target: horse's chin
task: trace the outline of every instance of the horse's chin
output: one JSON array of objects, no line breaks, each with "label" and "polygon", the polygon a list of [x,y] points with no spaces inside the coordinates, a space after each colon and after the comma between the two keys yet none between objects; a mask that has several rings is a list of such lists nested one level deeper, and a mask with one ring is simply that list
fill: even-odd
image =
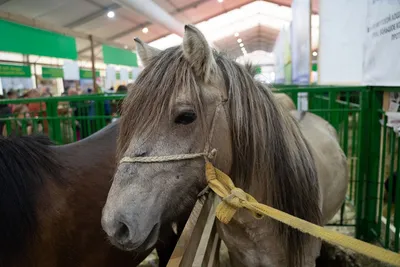
[{"label": "horse's chin", "polygon": [[140,243],[136,242],[130,242],[126,244],[121,244],[111,239],[111,243],[118,248],[122,250],[129,251],[133,251],[139,253],[147,251],[155,247],[157,241],[160,233],[160,226],[157,222],[156,226],[155,224],[149,234],[144,241]]}]

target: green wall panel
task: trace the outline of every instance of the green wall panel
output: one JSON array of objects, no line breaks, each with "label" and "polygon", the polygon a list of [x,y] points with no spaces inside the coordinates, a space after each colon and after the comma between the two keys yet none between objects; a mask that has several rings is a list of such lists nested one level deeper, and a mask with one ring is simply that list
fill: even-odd
[{"label": "green wall panel", "polygon": [[137,67],[138,66],[136,53],[129,51],[131,50],[122,49],[110,46],[104,45],[102,47],[104,62],[106,64],[111,64],[129,66],[133,66]]},{"label": "green wall panel", "polygon": [[17,53],[52,57],[76,60],[78,57],[75,38],[27,26],[0,19],[0,34],[1,38],[0,45],[0,51],[14,52]]},{"label": "green wall panel", "polygon": [[22,65],[10,65],[0,64],[0,77],[31,77],[31,70],[30,66]]}]

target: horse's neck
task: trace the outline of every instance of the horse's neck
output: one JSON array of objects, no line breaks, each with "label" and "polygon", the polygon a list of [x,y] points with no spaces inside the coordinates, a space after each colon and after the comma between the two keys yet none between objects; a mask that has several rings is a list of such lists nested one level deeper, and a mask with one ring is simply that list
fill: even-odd
[{"label": "horse's neck", "polygon": [[217,224],[219,234],[228,248],[231,260],[232,266],[238,267],[241,266],[267,266],[286,267],[286,261],[283,255],[285,255],[280,246],[272,227],[269,227],[270,219],[257,220],[246,210],[239,210],[234,217],[231,222],[227,225],[220,223]]},{"label": "horse's neck", "polygon": [[63,146],[55,147],[55,149],[59,150],[62,155],[62,160],[65,160],[65,164],[72,168],[77,168],[79,173],[79,168],[88,169],[95,167],[102,166],[107,168],[115,164],[114,163],[116,152],[116,142],[118,131],[118,123],[113,123],[94,134],[80,141]]}]

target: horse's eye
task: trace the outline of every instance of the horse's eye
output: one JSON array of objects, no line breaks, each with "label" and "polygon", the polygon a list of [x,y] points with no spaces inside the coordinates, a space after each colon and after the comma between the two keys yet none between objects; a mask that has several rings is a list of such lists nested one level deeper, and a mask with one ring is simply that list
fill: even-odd
[{"label": "horse's eye", "polygon": [[175,118],[175,122],[176,124],[180,124],[187,125],[195,121],[197,117],[195,112],[193,111],[186,111],[180,114]]}]

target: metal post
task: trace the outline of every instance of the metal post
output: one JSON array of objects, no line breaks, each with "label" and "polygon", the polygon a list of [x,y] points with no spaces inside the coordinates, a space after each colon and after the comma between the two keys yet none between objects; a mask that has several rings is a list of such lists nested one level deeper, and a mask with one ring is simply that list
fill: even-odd
[{"label": "metal post", "polygon": [[95,60],[94,45],[93,36],[91,35],[89,35],[90,44],[91,54],[92,71],[93,87],[93,92],[96,93],[97,93],[96,82],[96,75]]},{"label": "metal post", "polygon": [[33,64],[34,68],[34,74],[33,72],[35,79],[35,83],[37,90],[39,87],[38,80],[38,76],[36,67],[37,67],[36,63]]}]

